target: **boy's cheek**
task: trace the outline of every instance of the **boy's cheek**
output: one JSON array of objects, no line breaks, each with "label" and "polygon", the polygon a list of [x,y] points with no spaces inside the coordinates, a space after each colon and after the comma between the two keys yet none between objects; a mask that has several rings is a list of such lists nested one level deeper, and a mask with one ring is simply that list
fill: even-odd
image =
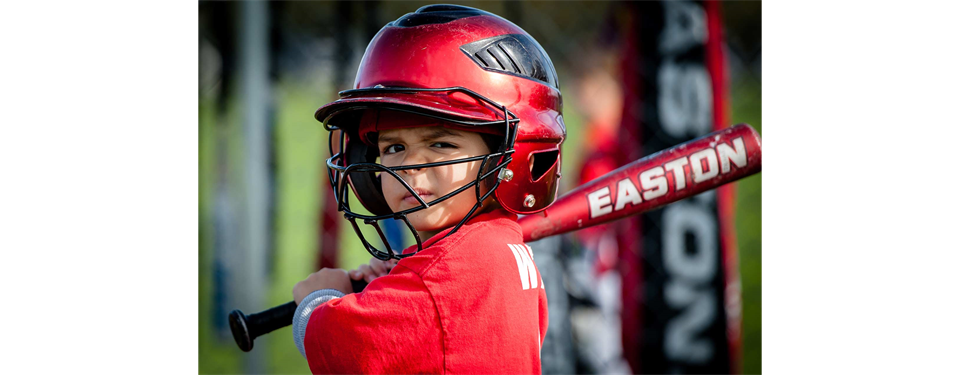
[{"label": "boy's cheek", "polygon": [[382,176],[381,181],[382,191],[385,198],[389,203],[392,199],[396,199],[399,194],[404,190],[400,184],[391,176]]}]

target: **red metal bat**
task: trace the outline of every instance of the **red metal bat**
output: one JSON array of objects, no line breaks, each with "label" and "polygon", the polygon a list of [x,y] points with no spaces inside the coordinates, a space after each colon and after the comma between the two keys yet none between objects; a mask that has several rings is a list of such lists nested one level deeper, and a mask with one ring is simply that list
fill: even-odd
[{"label": "red metal bat", "polygon": [[519,220],[524,236],[524,241],[535,241],[539,239],[605,223],[664,206],[761,171],[761,146],[760,137],[752,127],[746,124],[739,124],[656,153],[633,162],[570,191],[541,213],[525,216]]},{"label": "red metal bat", "polygon": [[[635,161],[577,188],[561,197],[542,213],[525,216],[519,220],[526,241],[532,241],[608,222],[663,206],[756,173],[761,170],[761,147],[759,135],[748,124],[740,124],[673,147]],[[230,326],[238,346],[245,351],[251,350],[256,337],[291,324],[296,307],[293,301],[283,305],[249,316],[236,309],[230,313]],[[361,291],[366,283],[354,281],[354,291]]]}]

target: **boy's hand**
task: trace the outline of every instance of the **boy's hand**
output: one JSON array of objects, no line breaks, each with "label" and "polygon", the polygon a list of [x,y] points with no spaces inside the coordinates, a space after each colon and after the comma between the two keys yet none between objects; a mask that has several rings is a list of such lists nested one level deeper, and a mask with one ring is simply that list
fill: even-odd
[{"label": "boy's hand", "polygon": [[335,289],[346,294],[353,293],[351,283],[346,271],[342,269],[330,268],[324,268],[319,271],[311,274],[304,280],[296,284],[293,289],[294,300],[298,306],[307,295],[315,291],[325,289]]},{"label": "boy's hand", "polygon": [[394,259],[391,259],[387,261],[382,261],[372,257],[368,264],[360,265],[357,270],[352,270],[348,272],[350,278],[354,280],[364,280],[368,283],[379,277],[387,275],[393,267],[397,264],[398,260]]}]

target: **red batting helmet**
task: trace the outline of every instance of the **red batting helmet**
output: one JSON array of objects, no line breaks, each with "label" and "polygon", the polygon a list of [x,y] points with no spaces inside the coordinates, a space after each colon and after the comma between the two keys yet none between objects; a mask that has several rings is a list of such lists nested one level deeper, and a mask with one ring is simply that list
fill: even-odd
[{"label": "red batting helmet", "polygon": [[[353,89],[340,92],[340,99],[319,108],[314,116],[331,132],[331,157],[327,162],[330,179],[341,208],[356,227],[355,218],[361,218],[368,224],[376,220],[405,218],[404,214],[429,207],[445,197],[429,203],[421,200],[422,206],[396,214],[391,211],[381,193],[379,177],[388,174],[401,180],[395,170],[436,166],[427,164],[390,168],[376,164],[377,148],[369,147],[368,126],[371,110],[388,110],[413,113],[477,132],[504,135],[500,148],[487,155],[454,161],[461,162],[480,160],[487,166],[474,182],[479,207],[481,201],[479,181],[494,174],[500,178],[490,191],[505,210],[520,214],[537,213],[553,203],[557,195],[560,175],[560,147],[566,135],[562,115],[562,100],[556,72],[547,54],[531,36],[513,23],[486,11],[458,5],[429,5],[405,15],[383,27],[368,45],[361,61]],[[347,182],[359,200],[374,216],[351,213],[346,197]],[[374,256],[383,259],[363,240]]]}]

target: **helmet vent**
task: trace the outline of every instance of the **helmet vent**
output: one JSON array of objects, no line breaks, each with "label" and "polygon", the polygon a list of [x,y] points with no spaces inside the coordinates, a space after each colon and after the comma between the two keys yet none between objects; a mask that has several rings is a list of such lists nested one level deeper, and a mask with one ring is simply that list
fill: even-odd
[{"label": "helmet vent", "polygon": [[538,181],[558,162],[559,150],[550,150],[550,151],[534,153],[530,157],[530,164],[531,172],[530,176],[532,181]]},{"label": "helmet vent", "polygon": [[508,34],[480,40],[463,45],[461,49],[480,66],[486,70],[495,71],[530,79],[535,80],[555,88],[559,89],[556,72],[552,68],[553,64],[539,45],[529,36],[517,34]]}]

